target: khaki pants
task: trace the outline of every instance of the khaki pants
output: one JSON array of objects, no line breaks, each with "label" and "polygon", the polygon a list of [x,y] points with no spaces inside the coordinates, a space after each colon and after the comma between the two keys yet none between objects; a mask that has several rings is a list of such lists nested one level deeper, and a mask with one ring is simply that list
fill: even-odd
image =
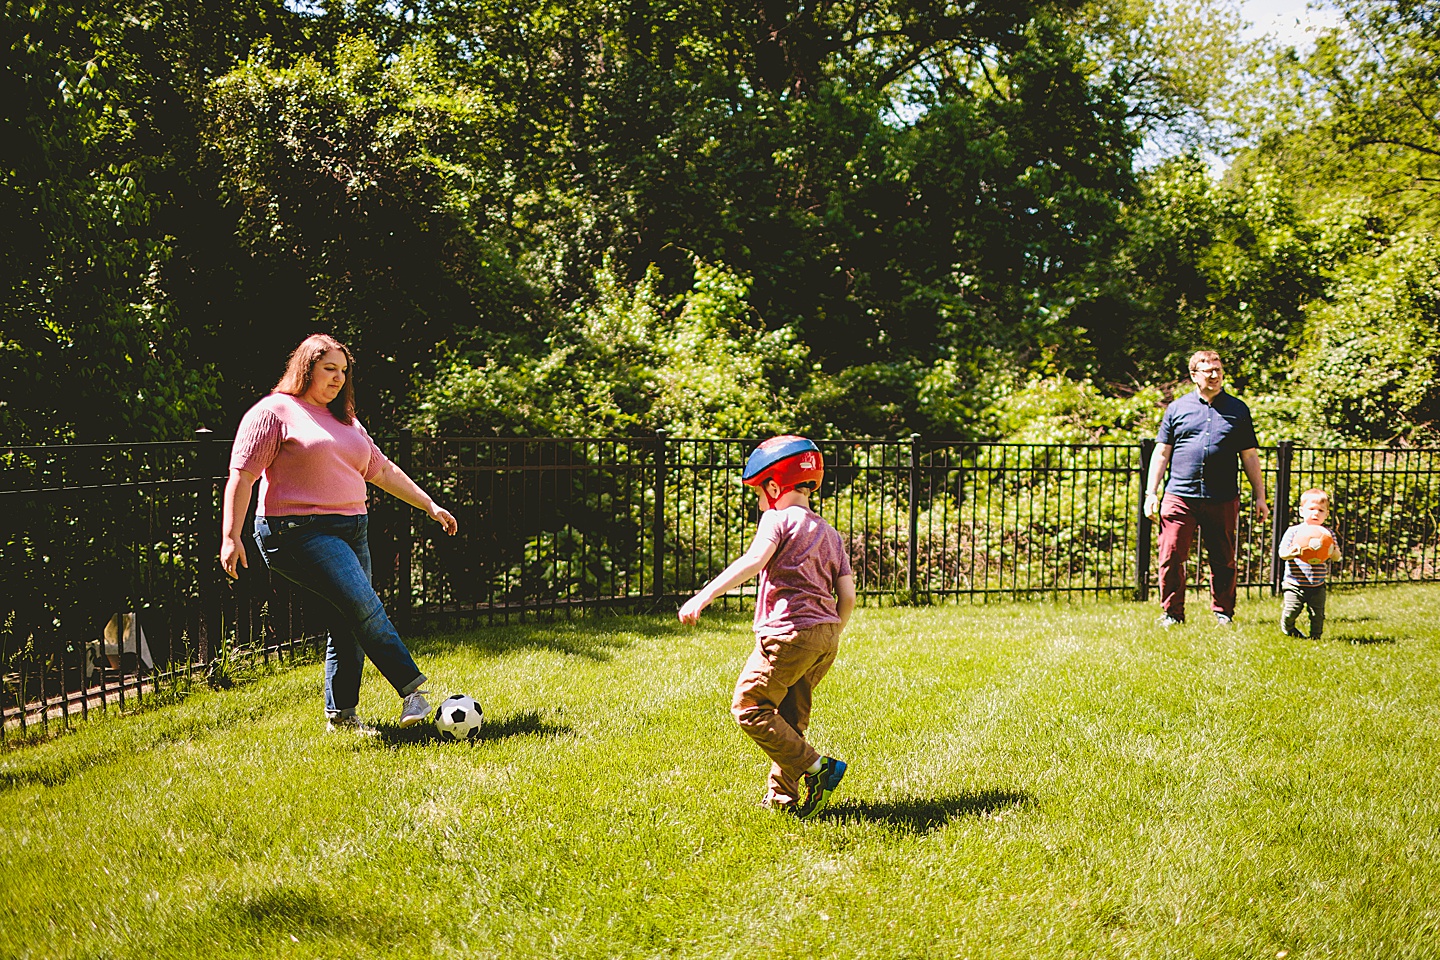
[{"label": "khaki pants", "polygon": [[840,624],[830,623],[804,629],[788,635],[759,638],[735,686],[732,711],[739,725],[773,761],[768,785],[772,802],[789,803],[798,799],[798,776],[821,757],[804,737],[810,718],[813,690],[833,664],[838,648]]}]

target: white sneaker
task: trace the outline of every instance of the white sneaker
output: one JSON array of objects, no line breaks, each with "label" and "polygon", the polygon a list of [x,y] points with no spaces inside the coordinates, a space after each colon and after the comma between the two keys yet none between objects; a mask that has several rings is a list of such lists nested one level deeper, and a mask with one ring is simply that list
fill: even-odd
[{"label": "white sneaker", "polygon": [[409,727],[428,719],[431,713],[431,708],[424,695],[429,691],[417,690],[404,697],[400,722],[400,727]]},{"label": "white sneaker", "polygon": [[346,732],[361,736],[375,736],[379,735],[379,730],[361,720],[358,716],[353,715],[330,717],[327,722],[327,732]]}]

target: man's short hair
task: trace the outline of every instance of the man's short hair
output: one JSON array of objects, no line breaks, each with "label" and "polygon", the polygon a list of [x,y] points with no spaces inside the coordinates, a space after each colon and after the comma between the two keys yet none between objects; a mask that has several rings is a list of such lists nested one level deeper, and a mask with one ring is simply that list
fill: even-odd
[{"label": "man's short hair", "polygon": [[1324,489],[1318,488],[1312,488],[1303,492],[1300,497],[1300,502],[1302,505],[1310,500],[1317,500],[1323,502],[1328,508],[1329,502],[1329,498],[1328,494]]},{"label": "man's short hair", "polygon": [[1223,364],[1219,355],[1215,350],[1201,350],[1194,353],[1190,358],[1188,364],[1189,373],[1193,374],[1202,361],[1206,361]]}]

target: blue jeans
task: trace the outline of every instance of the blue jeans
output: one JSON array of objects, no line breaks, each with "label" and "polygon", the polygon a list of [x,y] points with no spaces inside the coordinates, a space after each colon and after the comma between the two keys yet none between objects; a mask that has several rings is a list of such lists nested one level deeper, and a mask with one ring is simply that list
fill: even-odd
[{"label": "blue jeans", "polygon": [[325,600],[330,611],[325,670],[325,701],[327,716],[353,716],[357,705],[363,664],[367,655],[402,698],[420,688],[425,679],[385,611],[370,582],[371,562],[368,544],[368,516],[318,515],[255,518],[255,538],[268,569]]}]

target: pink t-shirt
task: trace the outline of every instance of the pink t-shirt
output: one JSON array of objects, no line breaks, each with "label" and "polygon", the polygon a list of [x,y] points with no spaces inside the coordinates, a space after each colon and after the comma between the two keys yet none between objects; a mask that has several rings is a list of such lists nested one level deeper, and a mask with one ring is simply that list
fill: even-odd
[{"label": "pink t-shirt", "polygon": [[317,514],[360,515],[366,513],[367,481],[379,474],[389,463],[357,419],[348,426],[339,422],[327,407],[313,405],[288,394],[272,393],[253,406],[243,417],[231,450],[230,466],[260,476],[257,515],[269,517]]},{"label": "pink t-shirt", "polygon": [[817,514],[803,506],[796,505],[780,510],[768,510],[761,517],[756,536],[758,541],[775,543],[777,547],[768,564],[760,573],[753,630],[757,636],[775,636],[822,624],[840,622],[835,594],[840,577],[853,574],[847,551],[838,532]]}]

